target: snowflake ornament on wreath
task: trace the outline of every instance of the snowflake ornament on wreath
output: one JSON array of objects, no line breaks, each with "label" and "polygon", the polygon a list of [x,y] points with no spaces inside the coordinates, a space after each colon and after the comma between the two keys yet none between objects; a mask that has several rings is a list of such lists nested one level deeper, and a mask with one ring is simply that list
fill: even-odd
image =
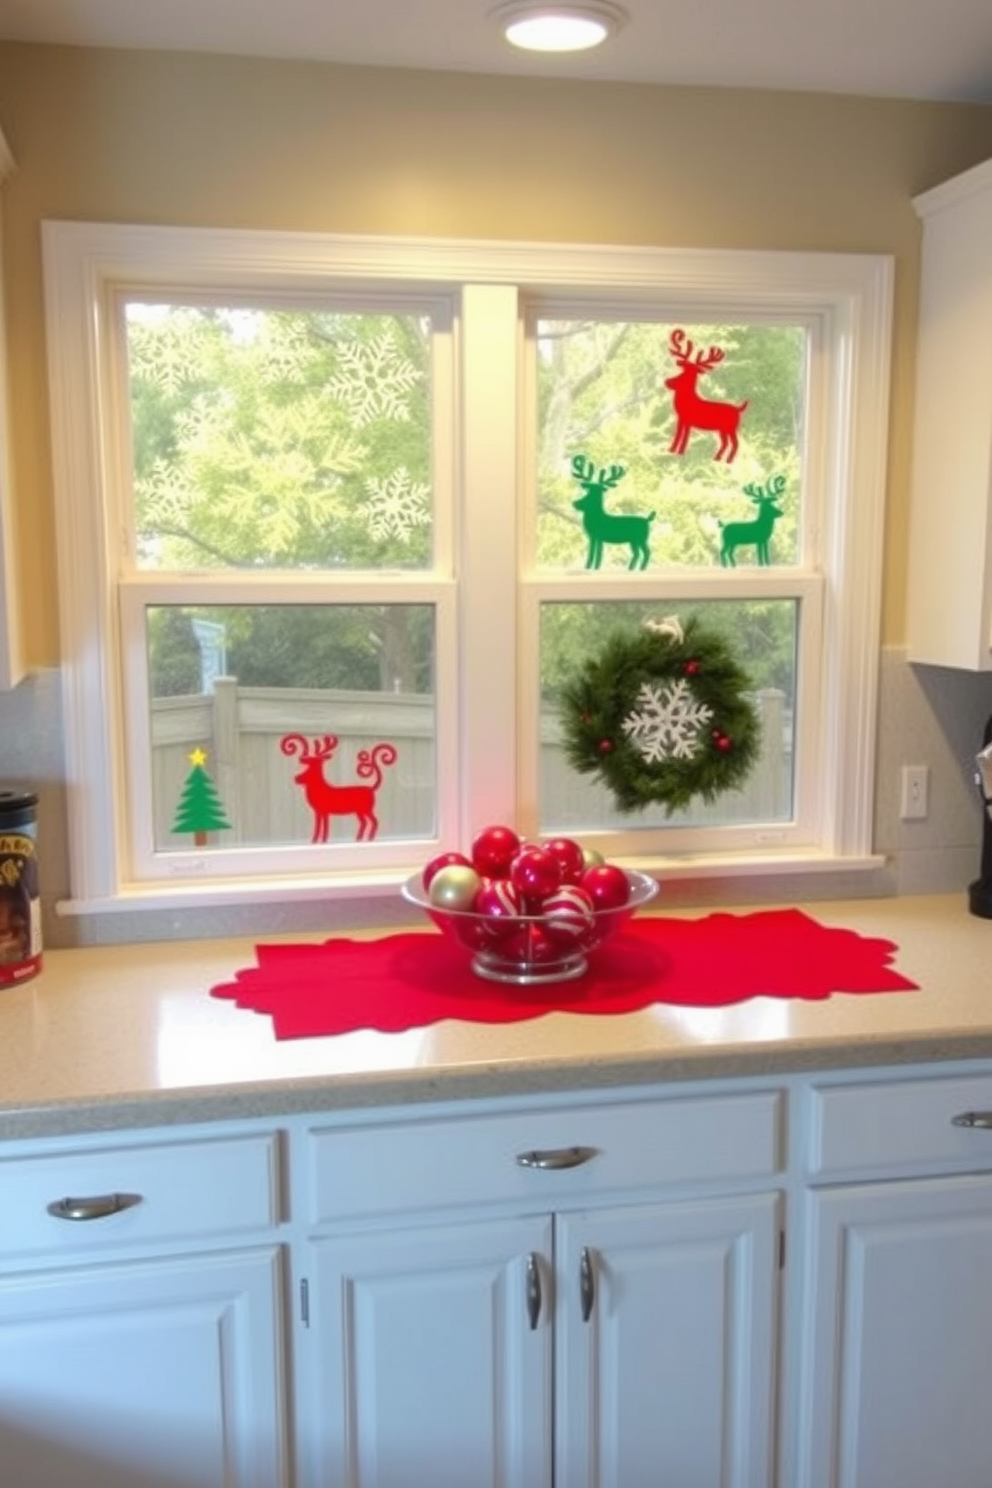
[{"label": "snowflake ornament on wreath", "polygon": [[640,632],[611,635],[598,657],[588,660],[562,688],[559,705],[567,761],[580,773],[597,775],[613,793],[617,807],[625,813],[662,803],[670,814],[689,805],[694,797],[710,802],[723,792],[740,787],[757,759],[760,740],[759,718],[748,694],[750,683],[724,638],[690,618],[684,628],[675,616],[659,621],[646,621]]}]

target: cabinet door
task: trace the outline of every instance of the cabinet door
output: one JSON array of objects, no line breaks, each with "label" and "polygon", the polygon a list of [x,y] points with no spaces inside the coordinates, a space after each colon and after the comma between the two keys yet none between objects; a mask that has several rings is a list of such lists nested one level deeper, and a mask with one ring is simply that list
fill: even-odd
[{"label": "cabinet door", "polygon": [[986,1176],[841,1188],[810,1196],[808,1324],[801,1415],[804,1424],[796,1480],[804,1488],[973,1488],[992,1483],[992,1416],[987,1385],[992,1377],[992,1178]]},{"label": "cabinet door", "polygon": [[20,1488],[254,1488],[286,1484],[278,1303],[282,1280],[279,1252],[271,1249],[11,1275],[0,1278],[0,1481]]},{"label": "cabinet door", "polygon": [[309,1484],[331,1488],[550,1488],[551,1296],[551,1222],[548,1217],[353,1234],[314,1242],[308,1330],[303,1349],[311,1385],[302,1411]]},{"label": "cabinet door", "polygon": [[556,1488],[768,1488],[772,1480],[773,1387],[778,1286],[778,1200],[774,1194],[620,1209],[559,1218],[556,1238],[558,1274],[556,1384]]}]

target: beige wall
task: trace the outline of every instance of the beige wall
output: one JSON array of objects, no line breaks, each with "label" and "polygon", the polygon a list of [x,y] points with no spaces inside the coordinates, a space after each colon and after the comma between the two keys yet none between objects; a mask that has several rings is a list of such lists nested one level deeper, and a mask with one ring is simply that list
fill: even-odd
[{"label": "beige wall", "polygon": [[884,639],[897,644],[903,637],[905,537],[919,231],[911,196],[992,155],[992,108],[797,95],[521,80],[191,56],[0,45],[0,123],[19,166],[4,190],[4,271],[8,308],[16,553],[29,664],[54,666],[59,655],[38,226],[47,218],[577,241],[882,252],[897,258]]}]

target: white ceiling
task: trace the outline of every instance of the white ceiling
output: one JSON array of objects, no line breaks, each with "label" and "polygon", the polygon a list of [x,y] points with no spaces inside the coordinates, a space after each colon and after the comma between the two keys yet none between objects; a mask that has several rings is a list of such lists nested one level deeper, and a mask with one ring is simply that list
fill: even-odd
[{"label": "white ceiling", "polygon": [[689,0],[624,0],[631,19],[619,36],[599,51],[565,59],[524,57],[498,39],[486,15],[492,0],[0,0],[0,39],[104,47],[184,50],[499,74],[840,92],[923,99],[992,102],[992,0]]}]

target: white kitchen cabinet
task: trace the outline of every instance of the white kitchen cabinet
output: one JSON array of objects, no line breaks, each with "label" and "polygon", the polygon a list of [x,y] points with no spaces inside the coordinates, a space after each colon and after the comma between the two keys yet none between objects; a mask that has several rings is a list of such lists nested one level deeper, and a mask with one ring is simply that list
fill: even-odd
[{"label": "white kitchen cabinet", "polygon": [[786,1479],[797,1488],[970,1488],[992,1482],[992,1421],[987,1390],[992,1361],[992,1129],[954,1126],[953,1118],[992,1107],[992,1077],[975,1076],[875,1082],[814,1090],[810,1097],[811,1181],[800,1226],[804,1253],[798,1417],[794,1468]]},{"label": "white kitchen cabinet", "polygon": [[300,1350],[306,1397],[308,1488],[403,1488],[416,1481],[438,1488],[626,1488],[769,1488],[772,1483],[780,1202],[774,1179],[780,1164],[781,1095],[765,1090],[739,1096],[663,1100],[390,1123],[313,1132],[306,1167],[312,1176],[311,1217],[317,1226],[306,1267],[308,1336]]},{"label": "white kitchen cabinet", "polygon": [[556,1484],[564,1488],[687,1488],[695,1484],[726,1488],[756,1488],[773,1483],[772,1465],[778,1284],[779,1198],[774,1194],[625,1207],[556,1218]]},{"label": "white kitchen cabinet", "polygon": [[[441,1103],[197,1126],[107,1139],[60,1138],[0,1145],[0,1482],[31,1488],[400,1488],[928,1488],[983,1488],[992,1481],[992,1420],[983,1385],[992,1375],[992,1081],[988,1064],[931,1066],[597,1092]],[[107,1211],[93,1220],[58,1217],[63,1212]]]},{"label": "white kitchen cabinet", "polygon": [[547,1488],[551,1481],[551,1325],[553,1249],[550,1218],[526,1217],[375,1233],[360,1232],[316,1242],[312,1260],[309,1303],[312,1389],[307,1405],[309,1482],[326,1488],[408,1488],[413,1483],[447,1488]]},{"label": "white kitchen cabinet", "polygon": [[289,1483],[283,1356],[284,1249],[277,1239],[276,1143],[271,1133],[106,1147],[63,1146],[0,1160],[3,1223],[0,1229],[0,1479],[15,1488],[196,1488],[282,1488]]},{"label": "white kitchen cabinet", "polygon": [[916,383],[907,611],[907,642],[910,661],[981,671],[992,669],[992,254],[992,160],[913,199],[923,227]]},{"label": "white kitchen cabinet", "polygon": [[0,1278],[0,1460],[4,1481],[21,1488],[176,1488],[268,1488],[284,1482],[278,1381],[280,1260],[277,1249],[256,1249],[11,1275]]}]

